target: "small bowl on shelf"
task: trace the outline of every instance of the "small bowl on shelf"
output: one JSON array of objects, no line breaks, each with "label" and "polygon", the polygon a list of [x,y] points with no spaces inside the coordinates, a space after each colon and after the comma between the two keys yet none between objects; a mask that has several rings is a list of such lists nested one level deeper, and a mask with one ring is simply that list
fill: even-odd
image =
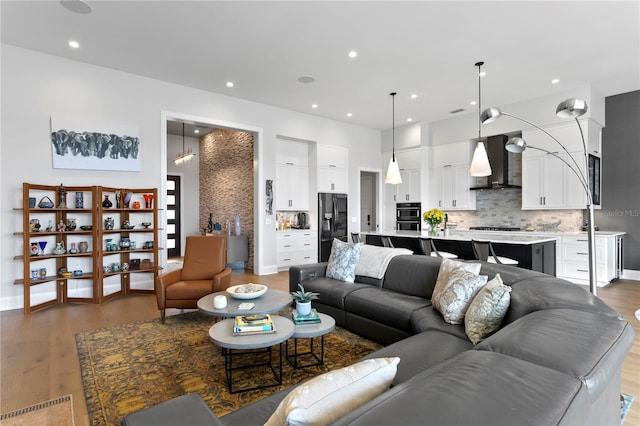
[{"label": "small bowl on shelf", "polygon": [[146,229],[147,229],[151,226],[151,222],[142,222],[141,225]]},{"label": "small bowl on shelf", "polygon": [[88,231],[92,230],[92,225],[83,225],[79,227],[81,228],[80,229],[84,231]]},{"label": "small bowl on shelf", "polygon": [[122,229],[129,230],[134,229],[134,225],[124,225],[123,224]]},{"label": "small bowl on shelf", "polygon": [[61,273],[62,277],[67,278],[69,278],[73,276],[73,272],[69,271],[65,271]]}]

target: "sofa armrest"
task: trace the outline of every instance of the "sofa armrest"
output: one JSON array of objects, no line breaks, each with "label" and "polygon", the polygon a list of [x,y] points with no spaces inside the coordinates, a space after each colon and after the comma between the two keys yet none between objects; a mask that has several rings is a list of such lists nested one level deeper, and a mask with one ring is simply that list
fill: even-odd
[{"label": "sofa armrest", "polygon": [[326,273],[327,261],[322,263],[312,264],[298,266],[294,266],[290,267],[289,272],[289,287],[290,291],[298,291],[298,284],[307,279],[317,277],[324,277]]},{"label": "sofa armrest", "polygon": [[148,426],[201,425],[223,426],[223,424],[210,409],[203,399],[197,393],[189,393],[164,402],[146,409],[125,416],[122,422],[122,426]]}]

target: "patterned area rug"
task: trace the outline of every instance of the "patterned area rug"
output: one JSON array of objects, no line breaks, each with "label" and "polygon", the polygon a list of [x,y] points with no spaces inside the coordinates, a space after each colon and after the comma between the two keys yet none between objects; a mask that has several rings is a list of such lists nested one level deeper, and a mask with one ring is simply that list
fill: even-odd
[{"label": "patterned area rug", "polygon": [[[214,318],[194,312],[186,314],[168,317],[164,325],[157,319],[76,334],[76,341],[90,422],[93,425],[119,425],[125,415],[190,392],[195,392],[201,395],[216,415],[220,416],[306,379],[349,364],[378,349],[379,345],[340,328],[325,336],[325,365],[293,369],[285,359],[283,366],[283,385],[259,390],[229,394],[224,375],[224,359],[219,348],[209,341],[208,332]],[[233,386],[244,387],[251,383],[260,383],[260,370],[269,378],[271,372],[264,369],[251,369],[251,374],[239,375]]]},{"label": "patterned area rug", "polygon": [[74,426],[72,395],[67,395],[58,398],[0,415],[0,425],[5,426],[30,426],[59,425]]},{"label": "patterned area rug", "polygon": [[632,395],[621,393],[620,397],[621,409],[621,424],[623,423],[626,416],[627,415],[632,403],[633,403],[634,399]]}]

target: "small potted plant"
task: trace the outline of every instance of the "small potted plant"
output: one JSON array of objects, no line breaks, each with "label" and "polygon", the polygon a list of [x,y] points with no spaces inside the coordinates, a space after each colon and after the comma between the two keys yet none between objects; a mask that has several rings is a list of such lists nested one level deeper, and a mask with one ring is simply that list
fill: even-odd
[{"label": "small potted plant", "polygon": [[311,301],[319,298],[319,293],[305,291],[303,285],[299,283],[298,286],[300,290],[290,293],[293,298],[296,302],[296,309],[300,315],[309,315],[311,311]]}]

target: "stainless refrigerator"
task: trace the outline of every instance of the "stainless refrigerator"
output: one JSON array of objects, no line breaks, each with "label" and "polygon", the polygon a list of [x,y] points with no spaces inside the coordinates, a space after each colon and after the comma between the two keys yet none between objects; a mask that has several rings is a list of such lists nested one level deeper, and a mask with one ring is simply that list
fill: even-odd
[{"label": "stainless refrigerator", "polygon": [[348,226],[347,205],[347,194],[325,193],[318,193],[318,204],[319,212],[318,217],[319,223],[318,228],[320,231],[319,245],[318,250],[319,262],[327,262],[331,252],[332,242],[334,238],[347,242],[347,230]]}]

